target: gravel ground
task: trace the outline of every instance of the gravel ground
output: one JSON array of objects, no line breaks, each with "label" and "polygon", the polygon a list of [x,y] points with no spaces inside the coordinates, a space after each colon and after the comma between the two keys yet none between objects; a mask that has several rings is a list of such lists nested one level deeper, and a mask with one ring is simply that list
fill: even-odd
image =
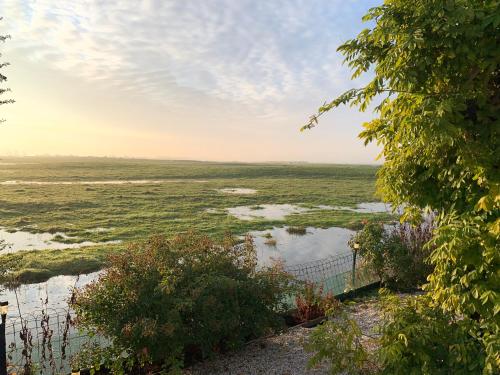
[{"label": "gravel ground", "polygon": [[[278,375],[323,374],[328,374],[328,367],[324,365],[318,368],[307,370],[307,363],[312,354],[306,352],[303,348],[303,343],[309,336],[311,329],[300,327],[293,327],[284,333],[252,342],[239,351],[218,358],[214,360],[201,363],[185,371],[185,375],[206,375],[210,374],[239,375],[269,374]],[[379,309],[376,301],[365,301],[346,306],[349,315],[356,320],[363,333],[373,336],[372,329],[379,321]],[[368,338],[366,345],[371,346]]]}]

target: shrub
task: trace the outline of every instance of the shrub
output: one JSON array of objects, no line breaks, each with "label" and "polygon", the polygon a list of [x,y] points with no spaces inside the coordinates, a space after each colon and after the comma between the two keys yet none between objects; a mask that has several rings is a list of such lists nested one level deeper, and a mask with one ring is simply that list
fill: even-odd
[{"label": "shrub", "polygon": [[429,296],[414,296],[402,299],[395,296],[388,296],[384,303],[382,324],[380,328],[381,334],[378,358],[383,369],[382,374],[400,375],[415,374],[429,375],[452,374],[456,375],[467,374],[482,374],[485,367],[485,353],[479,340],[471,334],[475,321],[466,317],[457,317],[444,311],[438,306],[433,305]]},{"label": "shrub", "polygon": [[382,312],[377,337],[367,337],[368,340],[374,340],[375,350],[369,350],[364,346],[363,335],[355,321],[351,319],[344,313],[315,328],[305,345],[305,349],[315,353],[308,364],[311,367],[326,361],[329,365],[331,374],[353,374],[374,373],[382,375],[439,375],[492,374],[487,368],[486,354],[479,337],[474,336],[476,321],[467,317],[458,317],[444,311],[438,306],[434,305],[429,295],[402,297],[388,294],[382,290],[381,306]]},{"label": "shrub", "polygon": [[292,235],[297,235],[302,236],[300,235],[305,235],[307,232],[306,228],[302,226],[291,226],[286,228],[287,233],[291,234]]},{"label": "shrub", "polygon": [[314,329],[304,346],[307,352],[315,352],[307,364],[310,369],[326,361],[329,365],[330,374],[341,374],[358,375],[368,372],[368,354],[363,347],[361,341],[362,333],[356,322],[343,313],[334,320],[329,320]]},{"label": "shrub", "polygon": [[278,328],[283,323],[279,313],[286,309],[285,302],[291,283],[290,277],[276,266],[257,270],[255,250],[250,238],[241,246],[235,246],[232,238],[227,238],[221,243],[215,243],[206,236],[190,233],[168,239],[160,236],[154,237],[145,243],[133,245],[127,253],[113,255],[110,260],[110,266],[97,281],[77,292],[75,307],[80,327],[99,332],[110,339],[116,352],[127,351],[135,365],[150,362],[163,365],[167,368],[179,367],[188,362],[241,346],[246,341]]},{"label": "shrub", "polygon": [[384,285],[392,289],[403,290],[409,290],[419,287],[425,282],[428,275],[432,272],[432,267],[425,261],[431,252],[430,246],[426,245],[431,239],[433,226],[430,218],[415,227],[408,223],[398,224],[387,229],[380,223],[369,222],[349,241],[352,248],[354,243],[359,243],[359,254],[363,262],[376,273]]},{"label": "shrub", "polygon": [[297,308],[296,317],[298,321],[303,322],[309,321],[326,315],[327,311],[334,309],[339,306],[339,302],[334,298],[331,292],[325,294],[323,291],[323,286],[318,286],[313,283],[306,283],[300,292],[296,296],[295,300]]}]

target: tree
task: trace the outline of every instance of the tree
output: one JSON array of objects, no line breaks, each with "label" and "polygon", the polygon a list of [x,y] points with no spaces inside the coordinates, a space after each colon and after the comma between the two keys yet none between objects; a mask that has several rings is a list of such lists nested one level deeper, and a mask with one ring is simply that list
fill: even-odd
[{"label": "tree", "polygon": [[[12,99],[4,99],[4,95],[12,90],[3,86],[7,80],[7,77],[0,71],[0,105],[13,103],[15,101]],[[10,38],[10,35],[0,35],[0,42],[4,43],[6,40]],[[0,70],[11,64],[7,63],[9,62],[0,62]],[[0,119],[0,122],[4,122],[6,120]],[[3,20],[2,16],[1,18],[0,16],[0,21]],[[0,57],[2,57],[2,53],[0,53]],[[1,240],[0,242],[0,247],[1,245]]]},{"label": "tree", "polygon": [[437,226],[432,241],[436,247],[429,258],[434,267],[426,287],[436,308],[463,318],[464,324],[471,324],[470,334],[479,342],[485,354],[484,373],[495,372],[500,366],[500,251],[498,243],[500,232],[500,174],[499,170],[500,56],[500,5],[498,0],[387,0],[383,5],[369,10],[363,21],[369,21],[374,25],[339,47],[349,67],[353,69],[353,78],[369,72],[374,76],[366,86],[349,90],[329,103],[325,103],[302,129],[310,129],[318,123],[318,117],[340,105],[349,104],[365,111],[373,101],[376,118],[366,123],[360,137],[367,143],[375,141],[382,146],[383,165],[378,173],[378,191],[384,200],[396,206],[406,205],[403,219],[416,219],[423,210],[431,210],[437,213]]},{"label": "tree", "polygon": [[[3,86],[5,82],[6,80],[7,82],[7,77],[0,72],[0,105],[12,103],[15,101],[12,99],[3,99],[4,94],[11,91],[9,88],[4,88]],[[0,239],[0,251],[6,249],[7,245],[4,240]],[[11,37],[9,36],[11,35],[0,35],[0,42],[4,42]],[[0,62],[0,70],[4,68],[10,64],[7,62]],[[0,119],[0,123],[4,121],[6,121],[2,119]],[[4,18],[0,17],[0,21]],[[1,52],[0,54],[0,58],[2,56]],[[1,292],[1,287],[0,290]]]}]

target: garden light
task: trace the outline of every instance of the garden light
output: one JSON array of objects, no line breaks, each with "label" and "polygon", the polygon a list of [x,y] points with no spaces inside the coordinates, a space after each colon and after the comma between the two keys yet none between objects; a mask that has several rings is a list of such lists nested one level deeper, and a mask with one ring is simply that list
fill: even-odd
[{"label": "garden light", "polygon": [[2,320],[6,317],[8,310],[8,302],[6,301],[4,302],[0,302],[0,315],[2,316]]}]

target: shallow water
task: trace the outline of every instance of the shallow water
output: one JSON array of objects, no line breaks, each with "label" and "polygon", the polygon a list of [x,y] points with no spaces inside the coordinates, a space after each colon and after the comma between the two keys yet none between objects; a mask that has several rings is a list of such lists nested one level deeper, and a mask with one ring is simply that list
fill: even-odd
[{"label": "shallow water", "polygon": [[[334,255],[349,252],[350,249],[347,243],[355,231],[343,228],[333,227],[324,229],[318,228],[308,227],[306,235],[297,235],[289,234],[285,228],[274,228],[271,230],[249,232],[254,237],[254,241],[257,251],[260,264],[270,264],[272,258],[277,258],[283,260],[286,265],[296,265],[328,257]],[[263,236],[268,233],[272,235],[272,239],[276,240],[276,246],[270,245],[264,243],[269,240]]]},{"label": "shallow water", "polygon": [[284,220],[287,215],[300,213],[309,211],[310,209],[291,204],[263,204],[256,206],[241,206],[229,208],[226,209],[228,213],[241,220],[267,219],[270,220]]},{"label": "shallow water", "polygon": [[218,189],[217,191],[228,194],[234,194],[239,195],[239,194],[243,195],[247,195],[256,194],[257,192],[257,190],[248,188],[224,188],[222,189]]},{"label": "shallow water", "polygon": [[135,184],[159,184],[164,183],[187,182],[199,182],[197,183],[208,182],[204,180],[199,180],[179,179],[175,180],[171,180],[113,180],[91,181],[32,181],[14,180],[4,181],[0,182],[0,185],[112,185]]},{"label": "shallow water", "polygon": [[116,244],[122,242],[118,240],[102,242],[99,243],[90,241],[86,241],[78,243],[64,243],[56,241],[55,238],[59,236],[65,239],[71,238],[64,233],[58,232],[53,234],[47,233],[31,233],[23,231],[18,231],[11,233],[0,227],[0,240],[4,240],[6,247],[2,250],[0,250],[0,255],[8,253],[12,253],[20,251],[38,250],[59,249],[79,248],[86,246],[92,246],[106,244]]},{"label": "shallow water", "polygon": [[[91,233],[103,233],[108,232],[113,230],[113,228],[109,228],[97,227],[95,228],[87,229],[86,232]],[[71,225],[73,224],[69,224],[67,225]]]},{"label": "shallow water", "polygon": [[355,206],[357,207],[338,206],[320,205],[316,207],[324,210],[336,210],[349,211],[361,213],[383,213],[385,212],[390,213],[392,208],[390,204],[385,203],[381,202],[369,202],[365,203],[360,203]]},{"label": "shallow water", "polygon": [[[67,300],[71,294],[72,288],[84,286],[97,278],[100,272],[95,272],[89,274],[78,276],[58,276],[50,278],[47,282],[22,285],[17,288],[17,298],[19,302],[20,309],[23,316],[31,314],[38,315],[44,307],[42,302],[48,294],[48,299],[47,308],[55,310],[67,309],[68,305]],[[19,313],[16,301],[16,293],[12,290],[0,291],[0,301],[9,301],[8,317],[13,318],[19,316]]]},{"label": "shallow water", "polygon": [[358,203],[355,207],[339,206],[323,205],[319,205],[314,208],[309,208],[303,207],[293,204],[263,204],[255,206],[240,206],[228,208],[225,210],[230,214],[241,220],[253,220],[257,219],[280,220],[284,220],[287,215],[302,213],[315,210],[326,210],[349,211],[361,213],[391,213],[391,208],[390,204],[379,202]]},{"label": "shallow water", "polygon": [[[347,242],[355,232],[349,229],[333,227],[325,229],[308,227],[306,235],[293,235],[288,233],[285,228],[275,228],[263,231],[253,231],[249,233],[253,236],[260,265],[269,265],[272,258],[283,260],[286,265],[296,265],[350,251]],[[66,301],[70,294],[71,289],[75,286],[76,276],[58,276],[50,278],[47,282],[35,284],[21,285],[18,291],[19,301],[23,314],[36,313],[40,312],[42,308],[41,299],[45,298],[48,291],[49,297],[48,306],[55,309],[66,308]],[[14,307],[16,299],[13,291],[0,292],[0,300],[9,300],[9,315],[18,314]],[[86,275],[81,275],[76,285],[80,287],[87,284],[98,277],[99,271]],[[268,232],[276,242],[276,247],[265,244],[268,239],[263,236]]]}]

